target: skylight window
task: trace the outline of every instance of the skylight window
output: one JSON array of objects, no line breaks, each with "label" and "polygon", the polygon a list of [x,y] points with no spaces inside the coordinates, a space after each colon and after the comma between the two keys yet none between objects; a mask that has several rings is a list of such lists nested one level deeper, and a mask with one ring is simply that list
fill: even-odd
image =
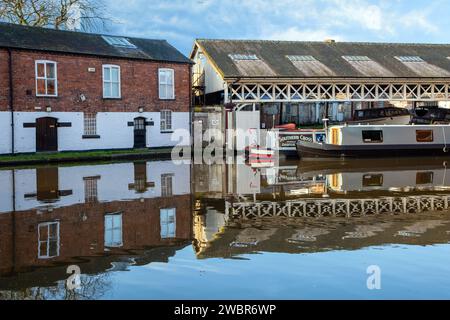
[{"label": "skylight window", "polygon": [[421,57],[417,56],[395,56],[395,58],[401,62],[424,62],[424,61]]},{"label": "skylight window", "polygon": [[129,48],[133,48],[133,49],[137,48],[135,45],[130,42],[125,38],[121,37],[107,36],[102,36],[103,38],[109,45],[117,47]]},{"label": "skylight window", "polygon": [[288,55],[286,56],[290,61],[295,62],[313,62],[318,60],[313,57],[314,56],[308,55]]},{"label": "skylight window", "polygon": [[229,56],[232,60],[239,61],[252,61],[261,60],[254,54],[230,54]]},{"label": "skylight window", "polygon": [[364,62],[373,61],[367,56],[343,56],[343,58],[349,62]]}]

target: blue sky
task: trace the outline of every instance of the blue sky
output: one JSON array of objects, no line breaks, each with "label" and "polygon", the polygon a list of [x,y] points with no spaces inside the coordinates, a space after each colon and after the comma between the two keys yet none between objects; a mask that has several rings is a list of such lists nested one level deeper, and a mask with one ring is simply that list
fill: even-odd
[{"label": "blue sky", "polygon": [[108,29],[110,33],[150,38],[166,39],[185,54],[190,53],[194,38],[263,39],[288,40],[322,40],[330,38],[340,41],[411,42],[450,43],[450,18],[450,1],[444,0],[274,0],[108,0],[109,13],[115,21]]}]

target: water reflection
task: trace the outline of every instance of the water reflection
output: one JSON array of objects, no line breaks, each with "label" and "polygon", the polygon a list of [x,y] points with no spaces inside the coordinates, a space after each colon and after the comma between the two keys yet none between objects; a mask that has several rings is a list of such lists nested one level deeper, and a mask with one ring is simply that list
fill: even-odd
[{"label": "water reflection", "polygon": [[107,288],[108,271],[127,270],[129,265],[137,266],[159,261],[164,262],[178,250],[190,244],[192,237],[192,222],[190,182],[190,166],[176,166],[169,162],[144,162],[65,167],[45,167],[29,169],[0,170],[1,197],[0,202],[0,289],[6,297],[13,294],[7,290],[18,290],[17,297],[44,298],[69,296],[63,282],[54,287],[57,281],[65,280],[68,276],[66,270],[69,265],[79,265],[84,275],[83,280],[85,292],[77,294],[77,298],[99,298],[99,287]]},{"label": "water reflection", "polygon": [[[77,166],[46,167],[0,170],[0,298],[17,299],[181,298],[208,297],[225,298],[239,298],[235,293],[213,287],[208,282],[218,282],[222,287],[239,288],[241,280],[235,280],[238,274],[253,282],[246,284],[263,296],[244,296],[240,298],[286,298],[294,293],[266,294],[257,274],[263,279],[282,276],[272,270],[265,271],[257,257],[272,253],[282,255],[277,258],[285,261],[291,253],[303,257],[309,254],[333,252],[338,254],[337,260],[331,261],[330,266],[341,264],[339,252],[350,251],[358,252],[366,248],[390,245],[430,246],[450,243],[450,173],[445,162],[439,159],[419,159],[387,160],[379,159],[375,161],[317,162],[284,162],[271,168],[254,168],[248,165],[176,165],[169,161],[102,164]],[[78,265],[82,271],[81,288],[75,291],[66,289],[67,266]],[[279,279],[280,285],[288,288],[300,280],[295,278]],[[207,270],[215,270],[206,283],[197,278],[197,269],[202,277]],[[254,278],[245,276],[249,271],[242,259],[253,262],[252,271]],[[199,290],[183,290],[179,283],[194,287],[194,281]],[[227,276],[231,266],[228,258],[233,258],[232,267],[235,277]],[[307,270],[312,278],[316,269]]]},{"label": "water reflection", "polygon": [[[236,166],[229,172],[224,167],[208,168],[198,168],[204,171],[195,184],[197,194],[202,194],[197,199],[194,223],[197,256],[201,258],[224,257],[237,257],[247,253],[266,252],[302,253],[341,250],[348,250],[389,244],[422,245],[445,244],[450,241],[450,219],[447,214],[450,206],[450,173],[445,162],[439,159],[420,159],[386,160],[380,159],[375,161],[299,162],[282,164],[276,168],[255,169],[250,166]],[[206,192],[204,181],[215,181],[213,190]],[[208,173],[216,174],[213,180],[205,177]]]}]

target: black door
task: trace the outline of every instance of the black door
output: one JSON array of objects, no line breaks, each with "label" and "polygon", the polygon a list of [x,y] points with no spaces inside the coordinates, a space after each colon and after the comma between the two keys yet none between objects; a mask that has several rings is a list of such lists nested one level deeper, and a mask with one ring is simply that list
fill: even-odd
[{"label": "black door", "polygon": [[144,118],[138,118],[134,119],[134,148],[146,148],[146,119]]},{"label": "black door", "polygon": [[36,168],[37,188],[37,200],[45,202],[53,202],[59,200],[59,175],[57,167],[50,167],[46,168]]},{"label": "black door", "polygon": [[58,151],[57,134],[57,119],[48,117],[43,118],[36,119],[36,152],[45,152]]}]

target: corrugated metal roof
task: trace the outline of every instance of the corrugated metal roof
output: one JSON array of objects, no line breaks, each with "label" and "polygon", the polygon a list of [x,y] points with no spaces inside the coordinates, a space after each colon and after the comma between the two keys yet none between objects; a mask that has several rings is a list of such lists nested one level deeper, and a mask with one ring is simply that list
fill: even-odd
[{"label": "corrugated metal roof", "polygon": [[160,61],[183,63],[190,63],[192,62],[165,40],[153,40],[127,37],[123,37],[137,48],[133,48],[119,47],[108,44],[102,36],[98,34],[85,33],[24,26],[0,22],[0,47],[44,51],[102,56],[120,58]]},{"label": "corrugated metal roof", "polygon": [[[206,53],[221,72],[225,78],[265,78],[269,77],[278,78],[365,78],[369,77],[386,78],[450,78],[450,45],[444,44],[417,44],[326,42],[265,41],[253,40],[216,40],[200,39],[196,42]],[[268,75],[265,68],[259,72],[256,68],[250,76],[248,71],[244,72],[233,60],[229,58],[228,54],[255,54],[274,74]],[[318,62],[310,61],[295,63],[286,56],[313,56]],[[426,62],[402,62],[394,57],[398,56],[419,56]],[[367,56],[372,61],[363,61],[349,62],[342,56]]]},{"label": "corrugated metal roof", "polygon": [[247,77],[262,76],[267,77],[271,77],[276,76],[276,74],[264,61],[260,60],[241,60],[237,61],[234,61],[234,64],[241,74]]}]

